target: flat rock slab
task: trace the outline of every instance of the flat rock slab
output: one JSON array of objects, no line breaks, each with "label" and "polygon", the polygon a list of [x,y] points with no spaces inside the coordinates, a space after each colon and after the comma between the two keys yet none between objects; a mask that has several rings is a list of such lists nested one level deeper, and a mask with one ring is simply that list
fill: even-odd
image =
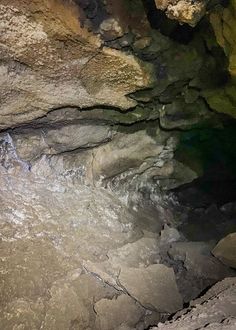
[{"label": "flat rock slab", "polygon": [[213,255],[226,265],[230,266],[231,267],[236,268],[236,233],[231,233],[220,241],[212,251]]},{"label": "flat rock slab", "polygon": [[151,309],[157,310],[159,312],[168,313],[172,313],[182,308],[182,297],[181,297],[176,284],[175,277],[173,269],[161,264],[155,264],[145,268],[133,268],[123,267],[120,274],[119,279],[121,285],[126,289],[128,293],[138,301],[145,307]]}]

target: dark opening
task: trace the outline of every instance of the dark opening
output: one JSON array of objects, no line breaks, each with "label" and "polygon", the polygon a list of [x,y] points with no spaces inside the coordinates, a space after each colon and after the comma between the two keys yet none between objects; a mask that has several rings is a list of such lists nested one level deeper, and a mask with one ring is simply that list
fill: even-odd
[{"label": "dark opening", "polygon": [[154,0],[147,0],[143,1],[147,16],[148,19],[152,28],[155,29],[159,30],[162,34],[169,37],[173,40],[183,44],[188,44],[193,38],[194,34],[197,29],[198,28],[193,28],[191,27],[187,24],[180,25],[177,21],[169,19],[166,15],[164,11],[160,10],[157,9]]}]

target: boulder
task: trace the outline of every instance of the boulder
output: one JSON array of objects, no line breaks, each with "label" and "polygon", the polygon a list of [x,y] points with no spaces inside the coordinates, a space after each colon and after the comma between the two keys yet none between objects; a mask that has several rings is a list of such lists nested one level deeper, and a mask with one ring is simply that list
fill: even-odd
[{"label": "boulder", "polygon": [[212,251],[213,255],[217,258],[223,263],[231,267],[236,268],[236,233],[231,233],[220,241],[215,247]]},{"label": "boulder", "polygon": [[172,19],[178,20],[181,23],[186,23],[193,27],[196,26],[199,21],[205,14],[207,1],[203,0],[200,0],[193,2],[189,0],[155,0],[156,7],[161,10],[165,11],[167,16]]}]

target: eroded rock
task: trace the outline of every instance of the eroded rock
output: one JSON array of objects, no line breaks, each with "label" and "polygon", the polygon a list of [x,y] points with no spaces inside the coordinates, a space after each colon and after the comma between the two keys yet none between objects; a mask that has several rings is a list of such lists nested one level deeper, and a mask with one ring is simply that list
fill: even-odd
[{"label": "eroded rock", "polygon": [[193,2],[186,0],[155,0],[156,7],[161,10],[165,11],[167,16],[172,19],[178,20],[181,23],[186,23],[194,27],[205,14],[207,1],[201,0]]},{"label": "eroded rock", "polygon": [[50,110],[67,105],[82,107],[90,107],[103,104],[125,109],[133,106],[137,103],[125,95],[149,85],[152,80],[149,69],[138,60],[132,56],[110,48],[100,48],[101,42],[97,36],[80,26],[81,14],[81,9],[70,1],[53,1],[45,2],[31,1],[30,5],[25,0],[16,0],[9,4],[4,1],[0,2],[1,12],[1,41],[0,56],[2,60],[0,68],[1,74],[1,96],[2,104],[0,129],[18,125],[43,116]]},{"label": "eroded rock", "polygon": [[236,233],[231,233],[220,241],[212,251],[213,255],[219,259],[222,262],[227,265],[231,267],[236,268]]}]

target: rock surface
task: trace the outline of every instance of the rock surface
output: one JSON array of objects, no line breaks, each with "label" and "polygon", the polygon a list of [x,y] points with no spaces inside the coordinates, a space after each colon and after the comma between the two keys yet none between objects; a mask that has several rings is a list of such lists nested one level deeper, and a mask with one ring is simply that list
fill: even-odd
[{"label": "rock surface", "polygon": [[0,68],[1,76],[1,102],[0,129],[21,124],[43,116],[49,111],[66,105],[87,108],[99,105],[105,105],[125,109],[133,106],[137,103],[128,97],[127,94],[148,86],[152,81],[149,69],[131,55],[127,55],[119,51],[108,48],[100,48],[101,42],[97,36],[80,26],[82,19],[81,9],[72,1],[53,0],[40,2],[19,0],[14,1],[10,4],[3,0],[0,4],[1,34],[1,45],[0,50],[1,64]]},{"label": "rock surface", "polygon": [[195,301],[191,302],[190,307],[177,314],[172,321],[164,324],[160,323],[157,327],[151,328],[154,330],[160,329],[167,330],[189,330],[206,329],[217,330],[224,329],[231,330],[235,329],[236,323],[236,282],[235,278],[228,278],[223,281],[218,283],[214,286],[204,295]]},{"label": "rock surface", "polygon": [[[188,242],[175,226],[176,216],[171,198],[165,192],[196,179],[199,174],[194,157],[176,157],[184,132],[190,145],[193,125],[199,132],[204,127],[224,127],[218,116],[211,112],[205,101],[205,89],[214,89],[221,78],[220,57],[214,55],[216,43],[210,40],[209,26],[199,24],[197,33],[184,25],[183,29],[174,22],[169,31],[158,21],[154,27],[144,1],[108,1],[52,0],[48,1],[0,0],[0,70],[1,74],[0,149],[0,248],[1,252],[0,279],[0,328],[6,330],[18,329],[73,330],[81,329],[142,330],[167,318],[208,287],[225,276],[236,275],[211,254],[208,242]],[[195,25],[204,12],[204,2],[169,2],[163,10],[172,18]],[[214,213],[212,207],[206,216]],[[171,22],[164,16],[164,22]]]},{"label": "rock surface", "polygon": [[174,19],[180,22],[181,23],[186,23],[193,27],[198,23],[201,18],[205,15],[206,11],[206,7],[207,1],[202,0],[194,1],[194,2],[187,0],[155,0],[156,7],[161,10],[164,10],[166,14],[169,18]]},{"label": "rock surface", "polygon": [[215,247],[212,251],[213,255],[219,259],[222,262],[227,265],[231,267],[236,268],[236,233],[231,233],[220,241]]},{"label": "rock surface", "polygon": [[236,100],[235,96],[236,88],[235,78],[236,74],[236,60],[235,55],[236,47],[235,36],[236,8],[236,4],[234,0],[231,0],[226,8],[218,7],[210,16],[210,21],[214,29],[217,41],[222,48],[223,48],[225,53],[228,58],[228,70],[231,77],[227,79],[227,83],[222,86],[223,87],[216,90],[211,90],[206,92],[206,97],[210,105],[214,110],[225,113],[235,118],[236,118]]},{"label": "rock surface", "polygon": [[119,281],[129,294],[137,299],[141,304],[147,308],[154,309],[163,313],[172,313],[176,310],[181,309],[182,305],[182,299],[178,291],[176,284],[173,270],[165,266],[160,264],[151,265],[146,268],[142,269],[129,268],[123,267],[119,276]]}]

